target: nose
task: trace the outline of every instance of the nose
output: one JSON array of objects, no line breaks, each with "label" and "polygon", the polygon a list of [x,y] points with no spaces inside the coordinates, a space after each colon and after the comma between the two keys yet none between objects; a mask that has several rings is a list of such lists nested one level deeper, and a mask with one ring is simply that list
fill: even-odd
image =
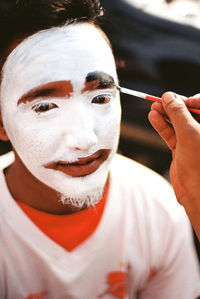
[{"label": "nose", "polygon": [[96,134],[95,132],[94,125],[92,120],[87,114],[81,113],[78,114],[76,110],[75,116],[74,114],[70,125],[71,129],[70,130],[66,129],[65,136],[65,143],[67,147],[73,150],[78,151],[86,151],[96,144],[98,139]]}]

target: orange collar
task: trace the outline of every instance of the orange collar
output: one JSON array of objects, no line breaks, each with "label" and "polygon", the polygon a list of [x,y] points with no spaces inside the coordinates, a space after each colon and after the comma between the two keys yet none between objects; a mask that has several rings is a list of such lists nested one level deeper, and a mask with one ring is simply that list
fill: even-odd
[{"label": "orange collar", "polygon": [[57,243],[63,247],[68,251],[71,251],[92,235],[99,223],[103,214],[104,209],[106,201],[108,196],[109,186],[109,182],[107,182],[102,199],[101,198],[100,202],[93,207],[87,209],[73,214],[67,215],[56,215],[43,212],[33,208],[19,201],[16,201],[21,208],[27,215],[35,224],[38,228],[50,238]]}]

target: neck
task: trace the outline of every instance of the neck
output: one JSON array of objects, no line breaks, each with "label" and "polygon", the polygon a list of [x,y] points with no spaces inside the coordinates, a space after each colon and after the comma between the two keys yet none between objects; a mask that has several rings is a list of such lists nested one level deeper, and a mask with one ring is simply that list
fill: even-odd
[{"label": "neck", "polygon": [[10,191],[14,199],[22,202],[32,207],[41,211],[53,214],[61,214],[59,215],[67,214],[71,214],[87,208],[87,206],[83,206],[82,208],[76,208],[67,204],[64,205],[61,201],[57,192],[41,182],[37,178],[32,175],[15,152],[15,161],[10,167],[6,169],[5,174],[7,184]]}]

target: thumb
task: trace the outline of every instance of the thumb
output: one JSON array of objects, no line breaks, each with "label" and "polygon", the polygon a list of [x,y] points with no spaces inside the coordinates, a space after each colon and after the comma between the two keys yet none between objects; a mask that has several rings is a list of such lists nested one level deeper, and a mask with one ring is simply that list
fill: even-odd
[{"label": "thumb", "polygon": [[170,119],[176,133],[177,137],[181,135],[185,135],[182,137],[186,137],[187,131],[188,133],[190,132],[190,128],[196,125],[196,122],[187,108],[184,102],[181,98],[181,97],[171,92],[166,92],[162,97],[162,102],[166,113]]}]

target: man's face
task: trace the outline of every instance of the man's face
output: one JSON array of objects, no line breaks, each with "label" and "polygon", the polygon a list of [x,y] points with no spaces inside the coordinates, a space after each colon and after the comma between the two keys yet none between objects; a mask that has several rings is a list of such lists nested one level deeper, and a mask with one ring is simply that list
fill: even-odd
[{"label": "man's face", "polygon": [[82,204],[84,200],[90,198],[95,203],[101,194],[107,178],[110,162],[117,148],[118,142],[121,110],[120,108],[119,95],[114,85],[117,81],[114,59],[110,48],[99,31],[94,26],[87,24],[78,24],[56,28],[37,33],[21,42],[9,56],[4,66],[1,87],[1,107],[3,122],[8,136],[19,157],[30,172],[39,180],[57,191],[64,198],[74,198],[77,204]]}]

